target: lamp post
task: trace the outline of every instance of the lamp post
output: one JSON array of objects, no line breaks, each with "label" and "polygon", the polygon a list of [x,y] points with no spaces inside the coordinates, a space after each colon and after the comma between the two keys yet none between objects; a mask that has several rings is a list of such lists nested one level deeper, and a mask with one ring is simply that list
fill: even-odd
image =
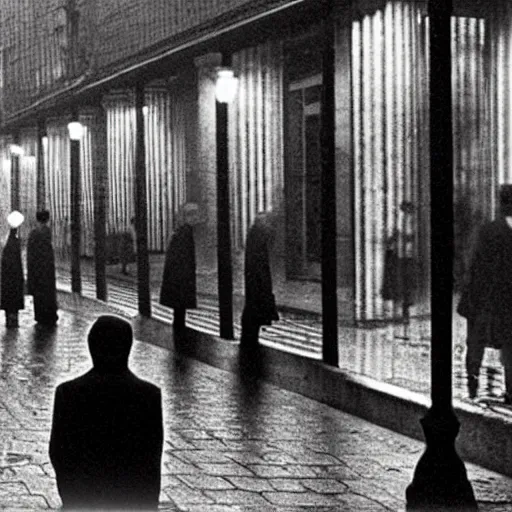
[{"label": "lamp post", "polygon": [[335,153],[335,29],[334,0],[329,0],[325,5],[323,38],[322,73],[323,82],[321,112],[321,184],[322,204],[321,208],[322,284],[322,354],[324,362],[332,366],[339,366],[338,341],[337,257],[336,234],[336,176]]},{"label": "lamp post", "polygon": [[[11,165],[11,210],[15,211],[19,210],[20,202],[20,158],[24,153],[23,148],[15,143],[10,145]],[[15,136],[15,140],[17,139]]]},{"label": "lamp post", "polygon": [[453,256],[453,155],[451,85],[451,26],[452,2],[448,0],[429,0],[430,44],[430,132],[436,136],[430,136],[430,170],[431,222],[432,241],[431,260],[432,277],[431,282],[432,337],[431,344],[431,390],[432,406],[421,421],[426,441],[426,450],[418,462],[411,485],[407,488],[406,495],[408,510],[437,510],[452,507],[467,511],[478,509],[472,487],[467,477],[466,469],[455,448],[455,440],[459,430],[459,423],[452,407],[452,310],[453,276],[452,270]]},{"label": "lamp post", "polygon": [[217,245],[219,312],[220,316],[220,337],[227,339],[234,339],[233,324],[233,284],[231,250],[230,223],[229,178],[228,145],[228,105],[234,98],[237,90],[238,80],[230,68],[219,68],[217,72],[215,93],[216,97],[216,141],[217,163]]},{"label": "lamp post", "polygon": [[40,121],[38,124],[37,149],[37,190],[36,194],[37,196],[37,210],[40,211],[46,207],[45,200],[45,163],[47,151],[48,138],[45,134],[45,129],[44,122]]},{"label": "lamp post", "polygon": [[81,224],[80,208],[80,141],[83,135],[83,127],[81,123],[74,121],[68,124],[68,129],[70,140],[70,194],[71,210],[70,214],[71,222],[71,284],[72,292],[81,294],[80,254],[80,222]]}]

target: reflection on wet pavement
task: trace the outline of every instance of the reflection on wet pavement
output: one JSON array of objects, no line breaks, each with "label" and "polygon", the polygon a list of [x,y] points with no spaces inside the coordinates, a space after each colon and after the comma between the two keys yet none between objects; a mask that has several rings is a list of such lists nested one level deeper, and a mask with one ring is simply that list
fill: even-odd
[{"label": "reflection on wet pavement", "polygon": [[[430,320],[424,315],[422,319],[412,318],[408,328],[399,323],[391,323],[380,327],[354,328],[339,325],[339,353],[340,369],[369,377],[414,391],[430,395]],[[279,321],[268,327],[262,327],[260,341],[264,344],[317,359],[321,359],[322,331],[320,320],[281,311]],[[455,313],[453,319],[453,396],[457,399],[469,399],[466,386],[467,378],[464,361],[466,349],[466,320]],[[504,378],[498,350],[486,349],[479,380],[478,398],[492,398],[501,397],[504,391]],[[216,300],[200,297],[198,308],[187,313],[187,322],[190,327],[214,335],[218,334],[218,310]],[[136,316],[137,301],[136,290],[128,282],[109,282],[109,300],[124,312]],[[159,305],[155,292],[152,305],[154,318],[172,323],[172,310]],[[95,291],[93,282],[85,281],[84,286],[84,295],[94,297]],[[240,316],[240,311],[235,311],[235,337],[239,339],[240,327],[237,320]],[[70,285],[70,280],[59,277],[60,285],[66,290]]]}]

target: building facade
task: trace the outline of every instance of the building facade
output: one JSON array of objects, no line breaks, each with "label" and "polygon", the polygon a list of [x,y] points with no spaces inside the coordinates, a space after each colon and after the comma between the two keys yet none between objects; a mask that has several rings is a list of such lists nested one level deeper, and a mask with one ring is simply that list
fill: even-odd
[{"label": "building facade", "polygon": [[[382,297],[385,250],[394,233],[405,226],[400,204],[410,202],[414,206],[412,255],[418,262],[418,287],[413,314],[429,313],[430,265],[429,136],[429,79],[427,2],[422,0],[336,0],[331,18],[325,19],[326,2],[315,0],[104,1],[84,0],[0,0],[0,188],[3,218],[14,193],[29,220],[42,204],[51,210],[55,246],[63,251],[69,244],[71,197],[68,121],[76,117],[84,126],[80,158],[81,255],[94,256],[96,209],[100,200],[105,206],[107,234],[127,230],[135,213],[136,133],[135,86],[144,87],[144,124],[148,251],[163,252],[182,205],[189,200],[200,205],[201,222],[197,229],[198,263],[201,274],[215,281],[216,249],[215,70],[229,61],[240,81],[236,98],[229,106],[229,165],[232,250],[236,287],[242,288],[241,273],[245,236],[257,212],[272,209],[279,219],[273,254],[279,286],[302,292],[305,309],[311,300],[319,302],[322,252],[321,132],[322,94],[325,69],[323,38],[328,23],[335,24],[335,168],[337,276],[339,318],[347,322],[389,319],[397,315],[396,305]],[[476,0],[456,3],[452,23],[456,278],[460,279],[471,229],[479,222],[494,215],[497,185],[511,180],[509,141],[511,137],[509,71],[512,4],[506,0],[488,4]],[[25,150],[15,168],[9,151],[14,142]]]}]

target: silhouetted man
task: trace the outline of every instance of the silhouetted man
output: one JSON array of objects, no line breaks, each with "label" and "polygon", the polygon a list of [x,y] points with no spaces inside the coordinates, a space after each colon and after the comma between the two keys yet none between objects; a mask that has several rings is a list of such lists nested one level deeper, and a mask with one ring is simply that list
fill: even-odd
[{"label": "silhouetted man", "polygon": [[272,284],[269,254],[269,243],[272,236],[274,218],[271,212],[259,212],[253,224],[248,233],[246,241],[244,274],[245,280],[245,304],[241,321],[242,330],[240,343],[243,348],[254,348],[258,343],[259,331],[262,325],[271,325],[272,321],[278,321],[279,317],[272,288]]},{"label": "silhouetted man", "polygon": [[54,253],[51,236],[51,230],[48,225],[50,214],[48,210],[43,210],[36,213],[36,218],[39,225],[30,232],[27,245],[27,282],[29,294],[33,295],[34,313],[36,322],[42,325],[53,326],[58,321],[57,309],[56,278]]},{"label": "silhouetted man", "polygon": [[185,327],[186,309],[193,309],[197,307],[196,275],[195,246],[193,228],[198,221],[198,206],[194,203],[187,203],[182,207],[181,216],[181,224],[171,238],[166,251],[160,295],[160,304],[174,309],[173,328],[179,330]]},{"label": "silhouetted man", "polygon": [[50,445],[50,458],[56,473],[58,489],[65,508],[156,510],[159,502],[163,432],[161,393],[158,387],[135,376],[128,368],[128,360],[133,338],[132,328],[128,322],[118,317],[105,315],[97,319],[90,330],[88,337],[89,348],[94,367],[82,376],[59,385],[56,390]]}]

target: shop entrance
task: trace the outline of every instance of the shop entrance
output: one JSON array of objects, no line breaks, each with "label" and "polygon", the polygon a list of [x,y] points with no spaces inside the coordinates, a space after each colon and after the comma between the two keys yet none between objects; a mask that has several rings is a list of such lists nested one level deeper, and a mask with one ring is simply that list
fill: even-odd
[{"label": "shop entrance", "polygon": [[289,82],[287,91],[286,114],[286,141],[287,145],[286,174],[287,254],[287,274],[289,278],[319,280],[321,275],[321,158],[320,134],[321,122],[320,116],[321,106],[322,78],[320,73]]}]

